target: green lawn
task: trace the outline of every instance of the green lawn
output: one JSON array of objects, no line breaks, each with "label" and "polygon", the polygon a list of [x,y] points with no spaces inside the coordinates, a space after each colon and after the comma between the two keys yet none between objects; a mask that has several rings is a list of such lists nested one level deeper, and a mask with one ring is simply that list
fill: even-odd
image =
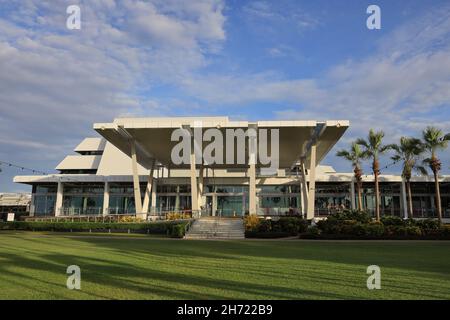
[{"label": "green lawn", "polygon": [[[138,236],[121,236],[101,237],[97,235],[73,236],[54,234],[15,232],[0,232],[0,299],[211,299],[443,299],[450,299],[450,242],[387,241],[383,242],[328,242],[292,240],[280,241],[191,241]],[[382,276],[382,290],[367,290],[366,285],[366,267],[372,264],[380,265]],[[66,289],[66,267],[73,264],[80,266],[82,282],[80,291]]]}]

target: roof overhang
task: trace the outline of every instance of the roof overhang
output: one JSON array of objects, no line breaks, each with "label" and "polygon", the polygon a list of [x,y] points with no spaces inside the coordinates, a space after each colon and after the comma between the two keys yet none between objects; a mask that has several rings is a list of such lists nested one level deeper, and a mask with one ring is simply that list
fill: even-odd
[{"label": "roof overhang", "polygon": [[[94,123],[94,129],[107,140],[127,155],[131,157],[131,144],[133,140],[136,144],[137,161],[146,168],[150,168],[154,159],[159,163],[167,167],[176,168],[188,168],[190,164],[183,164],[175,165],[171,159],[172,150],[180,141],[171,141],[172,132],[177,129],[184,129],[189,128],[200,130],[202,136],[206,130],[211,128],[219,130],[223,137],[224,155],[227,148],[225,135],[226,129],[241,129],[245,131],[249,128],[264,129],[279,129],[279,168],[291,168],[302,158],[308,167],[310,162],[309,148],[314,142],[316,146],[316,156],[318,164],[341,137],[349,126],[349,121],[345,120],[321,121],[259,121],[255,122],[241,121],[231,121],[226,117],[202,117],[200,118],[119,118],[110,123]],[[248,144],[246,142],[246,163],[241,165],[235,164],[214,164],[209,167],[222,168],[243,168],[247,167]],[[212,142],[202,141],[202,150]],[[272,146],[268,137],[268,149],[270,155]],[[256,167],[265,167],[261,163],[257,162]],[[236,154],[237,143],[234,143],[234,154]],[[258,149],[259,147],[259,135],[258,137]]]}]

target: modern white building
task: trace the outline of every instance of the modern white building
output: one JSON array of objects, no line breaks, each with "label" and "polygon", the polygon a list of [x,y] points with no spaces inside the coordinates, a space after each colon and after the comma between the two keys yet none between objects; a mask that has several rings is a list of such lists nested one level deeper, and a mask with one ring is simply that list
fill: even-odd
[{"label": "modern white building", "polygon": [[[226,117],[201,117],[197,118],[119,118],[110,123],[96,123],[93,127],[99,136],[85,139],[74,149],[76,154],[69,155],[57,165],[58,174],[43,176],[15,176],[14,182],[29,184],[33,187],[30,215],[45,216],[136,214],[141,217],[161,217],[168,212],[199,212],[203,215],[240,216],[251,214],[267,216],[290,214],[301,214],[308,218],[327,215],[343,208],[355,208],[356,202],[353,173],[337,173],[332,167],[319,164],[349,127],[349,122],[344,120],[322,121],[231,121]],[[406,216],[406,197],[405,186],[400,176],[381,175],[381,214]],[[412,191],[415,217],[434,217],[434,185],[431,177],[413,177]],[[369,175],[363,177],[363,205],[370,211],[374,209],[373,177]],[[450,218],[450,176],[442,176],[441,181],[441,193],[444,218]],[[174,152],[184,142],[189,143],[188,152],[175,152],[187,160],[180,163],[174,160]],[[276,170],[271,171],[264,155],[273,154],[278,149]],[[210,147],[222,137],[222,151]],[[208,160],[205,154],[214,155],[215,161]],[[264,136],[267,141],[264,148]]]}]

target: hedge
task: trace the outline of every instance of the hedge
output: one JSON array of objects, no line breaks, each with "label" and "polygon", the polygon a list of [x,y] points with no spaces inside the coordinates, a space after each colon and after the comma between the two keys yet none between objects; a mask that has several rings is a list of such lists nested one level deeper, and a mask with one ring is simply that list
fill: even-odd
[{"label": "hedge", "polygon": [[248,216],[245,221],[246,233],[245,232],[246,237],[257,238],[277,238],[281,237],[294,236],[306,231],[308,224],[307,220],[303,219],[299,217],[280,217],[278,220],[255,218],[255,216]]},{"label": "hedge", "polygon": [[420,220],[407,219],[405,220],[399,217],[393,216],[386,216],[382,217],[380,222],[376,222],[368,218],[368,214],[352,211],[329,216],[326,220],[319,221],[316,226],[309,228],[306,233],[301,234],[301,238],[316,239],[450,239],[450,228],[440,225],[438,221],[430,219]]},{"label": "hedge", "polygon": [[0,222],[0,230],[15,230],[38,231],[78,232],[88,231],[99,232],[130,232],[137,233],[160,234],[164,234],[172,237],[181,238],[184,236],[185,227],[188,221],[169,221],[146,223],[123,223],[77,222],[39,222],[16,221],[12,222]]}]

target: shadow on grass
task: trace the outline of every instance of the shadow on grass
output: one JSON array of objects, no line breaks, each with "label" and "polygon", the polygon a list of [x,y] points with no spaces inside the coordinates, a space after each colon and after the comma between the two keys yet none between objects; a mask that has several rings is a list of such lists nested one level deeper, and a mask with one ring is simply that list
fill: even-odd
[{"label": "shadow on grass", "polygon": [[[414,281],[410,283],[391,281],[386,285],[400,295],[417,295],[415,291],[423,292],[423,298],[448,299],[449,275],[449,252],[450,244],[422,243],[412,246],[405,243],[335,243],[240,241],[196,241],[120,238],[65,238],[61,237],[33,238],[15,234],[11,239],[17,240],[17,253],[8,245],[0,245],[0,275],[7,275],[7,281],[13,285],[21,285],[28,290],[34,289],[45,296],[67,298],[120,298],[205,299],[260,298],[285,299],[334,299],[367,298],[365,267],[375,263],[385,268],[394,268],[408,272],[432,273],[434,279],[442,275],[442,282],[429,284]],[[72,264],[80,265],[82,271],[83,291],[78,296],[65,289],[66,267]],[[53,279],[43,279],[39,276],[46,272],[55,275]],[[360,277],[361,286],[356,285],[352,278]],[[308,284],[303,287],[293,287],[291,283]],[[21,269],[29,269],[34,272],[24,273]],[[241,278],[229,274],[242,274]],[[248,276],[261,282],[248,280]],[[275,269],[278,263],[283,269]],[[271,281],[272,276],[277,281]],[[373,297],[383,297],[379,294]]]},{"label": "shadow on grass", "polygon": [[[58,298],[70,298],[70,292],[65,288],[65,284],[57,281],[61,279],[60,275],[65,275],[66,267],[71,264],[82,266],[82,276],[83,286],[88,289],[91,284],[128,290],[130,295],[134,291],[154,298],[181,299],[234,299],[233,293],[244,293],[256,297],[263,297],[277,299],[291,299],[303,297],[322,299],[342,299],[349,298],[343,295],[334,294],[311,290],[295,289],[272,285],[243,283],[239,281],[214,279],[191,274],[187,275],[168,271],[167,272],[148,269],[139,268],[131,264],[95,258],[61,254],[40,255],[38,260],[10,253],[2,253],[3,262],[0,268],[0,273],[14,278],[17,280],[7,279],[11,284],[39,292],[47,296],[58,296],[58,292],[63,294]],[[44,271],[58,276],[52,279],[44,279],[30,275],[24,271],[19,272],[9,270],[8,265],[16,268],[33,270],[30,274],[36,274],[36,271]],[[114,293],[110,294],[106,292],[102,294],[93,293],[89,290],[80,292],[95,299],[110,298],[115,298]],[[210,293],[217,288],[228,293],[220,294]],[[136,278],[149,280],[144,283],[136,280]],[[184,288],[197,288],[197,290],[189,290]],[[127,297],[133,299],[133,295]],[[178,287],[183,284],[183,288]]]}]

